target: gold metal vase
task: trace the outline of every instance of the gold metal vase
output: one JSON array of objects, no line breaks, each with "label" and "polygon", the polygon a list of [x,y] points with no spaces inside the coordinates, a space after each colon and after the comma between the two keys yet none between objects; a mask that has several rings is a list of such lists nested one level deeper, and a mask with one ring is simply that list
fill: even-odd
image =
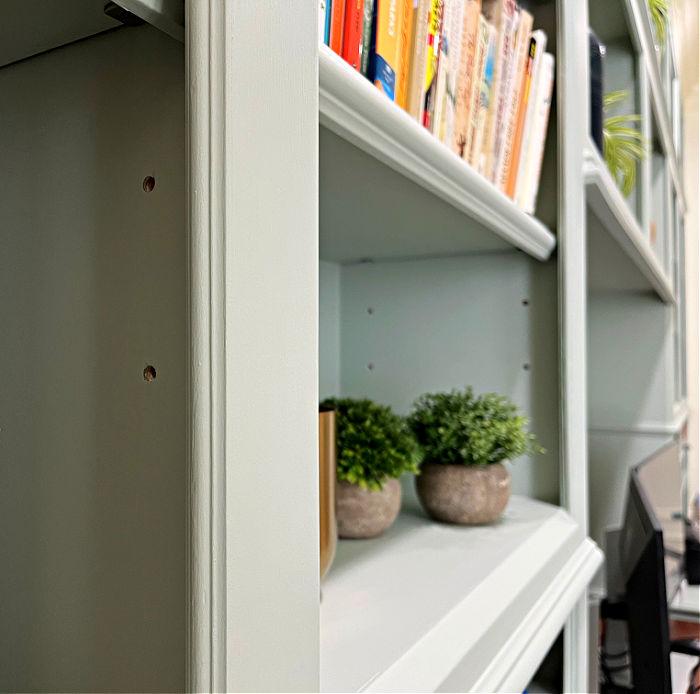
[{"label": "gold metal vase", "polygon": [[323,578],[332,562],[335,555],[337,544],[337,528],[335,498],[336,472],[336,423],[335,410],[329,407],[320,406],[319,411],[319,499],[320,509],[320,576]]}]

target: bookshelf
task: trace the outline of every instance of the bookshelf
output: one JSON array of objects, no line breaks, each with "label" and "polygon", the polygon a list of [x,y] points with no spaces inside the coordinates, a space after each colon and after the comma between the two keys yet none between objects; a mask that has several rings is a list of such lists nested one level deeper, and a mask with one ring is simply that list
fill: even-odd
[{"label": "bookshelf", "polygon": [[[369,156],[364,158],[340,144],[329,134],[321,132],[321,258],[343,261],[374,258],[455,253],[516,247],[541,260],[548,259],[556,243],[554,235],[541,223],[518,208],[516,204],[428,132],[324,44],[319,49],[319,68],[320,122],[322,126]],[[401,210],[401,216],[391,226],[402,230],[390,241],[371,233],[367,239],[361,236],[380,212],[377,208],[382,205]],[[446,224],[437,225],[428,235],[415,220],[422,214],[426,225],[430,224],[429,216],[435,214],[436,206],[427,202],[424,190],[456,209],[460,215],[452,213]],[[370,200],[352,215],[352,223],[348,225],[348,200]],[[398,187],[402,177],[417,185]],[[344,162],[347,170],[331,166],[331,162]],[[466,224],[464,215],[480,225]],[[395,197],[386,201],[386,189]],[[386,169],[402,175],[393,177]],[[417,196],[415,207],[409,204]],[[406,237],[414,233],[415,240]]]},{"label": "bookshelf", "polygon": [[[3,683],[0,659],[0,690],[109,688],[117,659],[136,657],[122,637],[151,617],[178,614],[156,660],[178,678],[169,689],[248,691],[522,690],[562,632],[564,691],[586,691],[589,659],[588,586],[601,561],[601,532],[620,513],[627,467],[682,429],[687,415],[684,376],[684,199],[677,73],[672,58],[660,62],[644,0],[547,0],[534,4],[535,26],[546,30],[556,61],[556,92],[550,121],[537,214],[530,217],[319,42],[315,3],[123,0],[147,26],[125,27],[102,13],[103,0],[65,0],[58,9],[40,0],[10,0],[0,28],[0,107],[6,186],[0,188],[0,215],[12,235],[12,267],[0,266],[27,310],[8,313],[17,329],[3,362],[26,364],[12,384],[14,402],[34,392],[32,432],[7,441],[14,466],[3,527],[26,529],[12,544],[17,572],[3,578],[19,612],[46,606],[41,624],[26,619],[27,639],[13,641],[15,663],[32,662],[38,680]],[[429,523],[417,512],[410,479],[404,483],[405,508],[389,534],[367,543],[341,542],[337,560],[322,586],[318,580],[317,402],[323,395],[367,395],[406,413],[417,394],[469,384],[509,395],[527,413],[547,455],[512,466],[514,497],[501,523],[489,528],[454,528]],[[611,47],[610,70],[641,114],[656,156],[639,166],[636,192],[625,199],[588,137],[588,41],[584,27],[602,22]],[[88,548],[103,548],[93,587],[143,569],[143,556],[164,543],[173,550],[170,564],[156,551],[148,581],[158,580],[158,590],[119,596],[119,619],[92,592],[94,611],[61,611]],[[116,637],[88,673],[79,660],[97,628]],[[51,644],[63,647],[62,667],[87,679],[51,681]],[[121,688],[145,689],[144,672],[160,673],[144,655]],[[41,125],[41,104],[26,97],[47,92],[63,120]],[[102,278],[96,289],[73,297],[76,278]],[[114,400],[124,406],[93,420],[89,408]],[[23,555],[19,547],[63,548],[46,556]],[[39,255],[42,233],[65,242]],[[154,384],[139,378],[151,360],[159,371]],[[69,529],[61,523],[66,498],[76,512]],[[149,195],[140,186],[146,173],[158,181]],[[41,298],[68,296],[42,313]],[[124,236],[129,248],[99,244]],[[143,463],[126,479],[125,460]],[[135,418],[118,429],[122,410]]]}]

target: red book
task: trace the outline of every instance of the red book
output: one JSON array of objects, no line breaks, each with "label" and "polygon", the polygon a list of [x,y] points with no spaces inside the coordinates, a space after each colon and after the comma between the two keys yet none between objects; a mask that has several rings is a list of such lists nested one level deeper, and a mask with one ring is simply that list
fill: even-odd
[{"label": "red book", "polygon": [[346,4],[344,26],[342,50],[342,58],[360,72],[361,66],[361,60],[364,14],[364,0],[346,0]]},{"label": "red book", "polygon": [[330,36],[329,47],[340,56],[342,53],[343,27],[345,10],[345,0],[334,0],[331,7],[332,14],[331,19]]}]

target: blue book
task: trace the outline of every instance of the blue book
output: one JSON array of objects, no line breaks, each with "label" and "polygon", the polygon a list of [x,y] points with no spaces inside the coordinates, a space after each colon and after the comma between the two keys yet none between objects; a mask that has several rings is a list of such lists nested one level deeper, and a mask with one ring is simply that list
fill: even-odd
[{"label": "blue book", "polygon": [[332,4],[333,0],[327,0],[326,12],[325,21],[325,26],[324,41],[325,45],[329,45],[332,8]]}]

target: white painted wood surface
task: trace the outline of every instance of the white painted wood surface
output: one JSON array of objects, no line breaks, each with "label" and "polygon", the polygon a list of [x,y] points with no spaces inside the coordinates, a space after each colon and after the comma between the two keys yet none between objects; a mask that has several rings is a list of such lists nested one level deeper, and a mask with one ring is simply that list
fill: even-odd
[{"label": "white painted wood surface", "polygon": [[540,259],[548,258],[556,242],[553,234],[534,218],[524,213],[506,196],[435,138],[399,107],[381,94],[372,84],[325,46],[321,44],[319,51],[320,101],[321,124],[418,184],[486,227],[509,243]]},{"label": "white painted wood surface", "polygon": [[363,541],[341,541],[335,562],[322,586],[321,629],[321,687],[323,691],[471,691],[480,692],[523,691],[601,561],[601,554],[562,509],[522,497],[513,497],[501,521],[492,526],[462,527],[431,522],[417,508],[406,508],[394,526],[381,538]]},{"label": "white painted wood surface", "polygon": [[[665,303],[675,303],[675,295],[672,284],[662,264],[652,249],[648,239],[642,232],[635,218],[625,201],[594,144],[589,140],[586,145],[583,168],[586,191],[586,200],[589,207],[636,267],[642,273],[649,285]],[[598,258],[591,258],[588,262],[595,263]]]},{"label": "white painted wood surface", "polygon": [[[584,534],[588,533],[587,376],[586,335],[587,290],[586,217],[585,193],[581,181],[585,140],[589,129],[589,77],[588,36],[582,29],[588,26],[588,0],[573,3],[566,0],[556,0],[557,50],[556,54],[559,176],[558,221],[558,247],[560,334],[561,500]],[[582,692],[588,689],[588,607],[585,596],[577,602],[564,630],[564,692]],[[570,128],[570,123],[578,123],[578,127]]]},{"label": "white painted wood surface", "polygon": [[[187,59],[190,127],[190,310],[192,318],[190,367],[191,399],[191,516],[193,553],[191,559],[192,668],[188,684],[191,690],[266,691],[313,691],[318,689],[318,441],[317,436],[318,192],[317,6],[282,3],[233,3],[220,0],[188,3]],[[265,60],[260,60],[260,28],[265,27]]]}]

